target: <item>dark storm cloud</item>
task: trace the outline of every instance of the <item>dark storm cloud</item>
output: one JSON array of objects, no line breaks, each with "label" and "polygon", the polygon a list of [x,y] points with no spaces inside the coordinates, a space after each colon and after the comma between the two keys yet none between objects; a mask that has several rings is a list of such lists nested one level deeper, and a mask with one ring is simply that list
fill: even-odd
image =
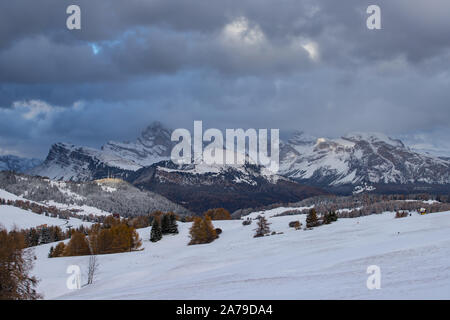
[{"label": "dark storm cloud", "polygon": [[[133,138],[141,128],[153,120],[162,120],[173,127],[182,126],[190,127],[194,119],[204,120],[206,126],[225,127],[279,127],[287,130],[300,129],[319,135],[337,135],[352,131],[379,131],[404,136],[419,131],[421,139],[429,132],[431,138],[446,134],[450,117],[448,109],[450,78],[448,67],[450,51],[450,3],[445,0],[422,1],[392,0],[365,1],[305,0],[233,0],[227,1],[115,0],[95,1],[18,0],[0,2],[0,150],[15,150],[19,153],[44,155],[50,143],[60,140],[95,146],[109,139]],[[68,31],[65,27],[66,9],[69,4],[79,4],[82,10],[82,31]],[[366,28],[366,7],[377,3],[382,9],[382,30],[372,32]]]}]

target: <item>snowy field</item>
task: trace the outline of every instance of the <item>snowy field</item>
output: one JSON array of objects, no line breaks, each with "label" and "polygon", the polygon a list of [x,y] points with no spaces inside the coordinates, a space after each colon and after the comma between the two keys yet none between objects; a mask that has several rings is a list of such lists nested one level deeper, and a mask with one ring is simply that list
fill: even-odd
[{"label": "snowy field", "polygon": [[[139,230],[143,243],[144,251],[99,256],[100,268],[94,284],[77,290],[69,290],[66,286],[67,277],[66,270],[69,265],[80,265],[83,277],[82,283],[86,282],[87,257],[47,258],[50,245],[39,246],[35,250],[37,258],[33,272],[41,279],[38,289],[46,299],[450,299],[450,211],[422,216],[415,214],[408,218],[394,219],[394,212],[352,219],[342,219],[332,224],[305,231],[288,228],[288,222],[299,219],[304,223],[305,216],[290,216],[269,218],[272,230],[285,233],[261,238],[253,238],[255,221],[249,226],[243,226],[241,221],[214,221],[214,226],[222,228],[223,232],[219,238],[211,244],[188,246],[190,223],[180,223],[180,235],[166,236],[158,243],[148,242],[150,232],[149,228]],[[370,264],[381,267],[381,289],[369,290],[365,284],[369,275],[365,272]],[[267,217],[274,213],[266,212]]]},{"label": "snowy field", "polygon": [[42,225],[53,226],[58,226],[65,230],[65,227],[69,225],[75,228],[79,227],[81,225],[89,226],[93,224],[89,222],[83,222],[82,220],[74,218],[70,218],[68,221],[61,219],[49,217],[42,215],[37,214],[30,211],[25,210],[12,206],[0,205],[0,224],[8,230],[12,230],[15,226],[18,229],[25,229],[35,227]]}]

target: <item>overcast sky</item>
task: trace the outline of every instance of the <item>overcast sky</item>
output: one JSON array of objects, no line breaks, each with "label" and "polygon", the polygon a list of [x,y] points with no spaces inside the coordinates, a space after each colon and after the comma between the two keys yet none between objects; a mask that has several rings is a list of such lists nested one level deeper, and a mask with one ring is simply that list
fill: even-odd
[{"label": "overcast sky", "polygon": [[[337,136],[354,131],[376,131],[404,139],[418,145],[450,151],[450,0],[270,0],[181,0],[104,0],[100,1],[30,0],[0,1],[0,153],[45,157],[51,144],[60,141],[98,147],[108,140],[133,140],[148,123],[158,120],[173,128],[192,128],[194,120],[203,120],[205,128],[281,128],[282,134],[294,130],[302,130],[316,136]],[[82,29],[70,31],[66,27],[66,7],[77,3],[82,9]],[[372,4],[381,6],[382,30],[367,30],[367,7]]]}]

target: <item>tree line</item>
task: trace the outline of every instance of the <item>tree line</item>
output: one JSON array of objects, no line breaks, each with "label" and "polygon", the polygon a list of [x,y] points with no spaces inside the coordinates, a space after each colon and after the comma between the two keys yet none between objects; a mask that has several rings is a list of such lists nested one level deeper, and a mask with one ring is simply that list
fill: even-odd
[{"label": "tree line", "polygon": [[72,233],[70,240],[67,245],[63,242],[58,243],[55,247],[50,247],[49,257],[75,256],[90,255],[105,254],[127,252],[136,251],[141,247],[142,242],[135,228],[129,224],[127,220],[108,216],[102,224],[95,224],[83,231],[76,231]]}]

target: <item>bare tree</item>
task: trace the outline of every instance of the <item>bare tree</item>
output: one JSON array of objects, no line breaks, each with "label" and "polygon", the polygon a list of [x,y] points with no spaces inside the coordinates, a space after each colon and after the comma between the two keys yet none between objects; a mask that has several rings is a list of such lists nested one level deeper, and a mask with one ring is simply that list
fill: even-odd
[{"label": "bare tree", "polygon": [[88,285],[93,283],[97,270],[98,272],[99,264],[97,259],[97,255],[90,255],[89,257],[88,276],[88,281],[87,283]]}]

